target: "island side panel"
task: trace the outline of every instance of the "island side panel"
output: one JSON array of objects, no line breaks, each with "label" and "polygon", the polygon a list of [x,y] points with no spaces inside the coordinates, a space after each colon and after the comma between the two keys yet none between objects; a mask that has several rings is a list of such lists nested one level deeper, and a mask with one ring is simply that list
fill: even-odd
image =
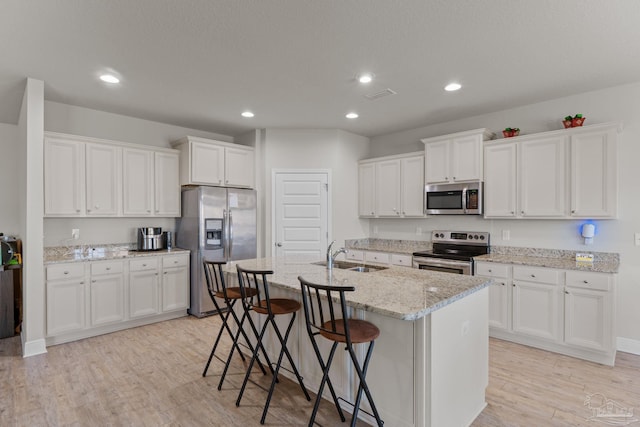
[{"label": "island side panel", "polygon": [[[380,330],[380,336],[376,339],[370,364],[366,379],[377,408],[385,425],[403,427],[422,425],[416,422],[414,405],[415,401],[414,390],[414,384],[416,380],[414,359],[415,331],[414,322],[390,317],[371,312],[358,310],[358,316],[376,325]],[[361,362],[366,354],[367,345],[356,345]],[[354,399],[358,386],[357,375],[354,370],[353,375]],[[375,420],[361,413],[361,418],[375,426]],[[367,400],[363,398],[362,408],[370,413],[370,407]]]},{"label": "island side panel", "polygon": [[425,425],[438,426],[469,426],[486,405],[485,392],[488,382],[488,288],[483,289],[431,313],[430,366],[427,373],[430,379],[430,395],[431,421]]}]

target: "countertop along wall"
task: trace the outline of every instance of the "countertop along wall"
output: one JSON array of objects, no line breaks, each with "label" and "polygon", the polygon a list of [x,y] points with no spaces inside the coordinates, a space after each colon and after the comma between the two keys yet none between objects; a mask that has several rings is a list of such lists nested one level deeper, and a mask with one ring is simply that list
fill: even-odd
[{"label": "countertop along wall", "polygon": [[[498,134],[506,127],[519,127],[522,135],[562,129],[561,119],[567,115],[581,113],[586,117],[585,125],[617,121],[622,121],[623,129],[618,136],[619,189],[620,193],[619,220],[596,220],[597,232],[593,245],[585,247],[579,235],[579,227],[585,221],[569,220],[487,220],[473,216],[442,216],[425,219],[392,220],[370,219],[370,237],[417,240],[430,240],[430,232],[436,229],[482,231],[491,232],[491,242],[497,245],[605,252],[616,252],[620,254],[620,271],[618,278],[617,318],[618,322],[618,349],[640,354],[640,272],[640,246],[634,246],[634,232],[640,232],[640,199],[637,195],[640,176],[640,83],[635,83],[534,104],[508,110],[400,132],[372,138],[371,143],[371,157],[410,152],[424,149],[421,138],[486,127]],[[510,240],[502,241],[502,230],[510,230]],[[416,235],[417,227],[422,228],[423,234]]]},{"label": "countertop along wall", "polygon": [[[58,132],[166,148],[171,148],[170,142],[188,135],[196,136],[230,142],[234,142],[233,137],[115,114],[55,102],[45,101],[44,122],[45,131]],[[175,218],[44,218],[44,247],[59,246],[69,242],[72,228],[80,228],[80,239],[73,244],[101,244],[131,242],[137,241],[135,232],[138,227],[161,227],[167,231],[175,231]]]}]

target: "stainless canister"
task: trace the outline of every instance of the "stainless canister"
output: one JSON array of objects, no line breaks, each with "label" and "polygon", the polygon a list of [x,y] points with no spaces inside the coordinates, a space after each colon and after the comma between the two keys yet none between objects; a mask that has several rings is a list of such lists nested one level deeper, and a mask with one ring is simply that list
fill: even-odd
[{"label": "stainless canister", "polygon": [[165,249],[170,250],[172,249],[173,245],[173,234],[171,231],[167,231],[163,233],[164,239],[164,245]]}]

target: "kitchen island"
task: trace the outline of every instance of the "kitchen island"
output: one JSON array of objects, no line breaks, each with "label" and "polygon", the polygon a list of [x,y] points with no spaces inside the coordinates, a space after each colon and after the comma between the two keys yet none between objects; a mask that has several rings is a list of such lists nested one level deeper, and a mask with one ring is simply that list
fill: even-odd
[{"label": "kitchen island", "polygon": [[[307,257],[247,259],[227,264],[225,268],[230,286],[236,283],[236,264],[249,269],[274,270],[270,279],[270,296],[301,299],[298,275],[313,283],[352,286],[356,289],[346,295],[352,316],[375,323],[382,332],[376,342],[367,377],[367,381],[385,424],[392,426],[469,426],[485,406],[485,390],[488,380],[488,279],[391,266],[380,266],[380,270],[360,272],[337,268],[330,272],[315,259]],[[300,311],[290,338],[289,347],[307,386],[313,391],[317,390],[322,374],[306,332],[304,315]],[[347,402],[353,402],[358,384],[346,352],[339,352],[332,367],[331,378],[338,395]],[[274,353],[278,347],[272,335],[265,339],[269,353]],[[356,346],[360,356],[364,358],[365,346]],[[361,418],[371,423],[372,418],[361,412]],[[364,398],[361,409],[369,411],[368,404]],[[328,351],[330,344],[327,340],[322,350]],[[344,409],[351,411],[351,407],[345,403]]]}]

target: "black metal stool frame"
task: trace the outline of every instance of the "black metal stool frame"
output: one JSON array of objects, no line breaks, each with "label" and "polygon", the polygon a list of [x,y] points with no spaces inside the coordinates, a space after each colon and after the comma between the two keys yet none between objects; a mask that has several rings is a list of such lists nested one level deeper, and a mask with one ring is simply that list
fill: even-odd
[{"label": "black metal stool frame", "polygon": [[[345,337],[346,346],[359,379],[359,385],[351,421],[351,427],[355,427],[363,390],[369,402],[378,426],[383,426],[384,422],[381,420],[365,379],[374,346],[374,340],[370,341],[362,368],[358,363],[349,328],[348,316],[345,293],[355,291],[353,286],[329,286],[310,283],[299,275],[298,279],[301,285],[303,305],[307,329],[310,339],[323,373],[316,400],[309,423],[309,427],[313,426],[318,410],[325,384],[327,384],[341,420],[346,421],[329,376],[330,369],[339,341],[333,341],[330,353],[325,364],[315,337],[323,332],[333,335]],[[342,318],[336,318],[333,301],[339,301]],[[324,306],[328,307],[328,318],[325,319],[326,310]],[[325,328],[326,324],[330,325],[331,329]],[[340,325],[344,332],[340,332]]]},{"label": "black metal stool frame", "polygon": [[239,284],[241,289],[253,288],[257,291],[257,295],[247,299],[241,300],[245,308],[245,313],[249,313],[256,308],[267,311],[267,317],[260,331],[258,331],[251,317],[247,316],[251,327],[256,336],[258,344],[256,346],[237,399],[236,406],[239,406],[245,389],[251,373],[253,365],[257,358],[259,347],[263,349],[262,340],[270,323],[275,332],[281,345],[280,353],[278,358],[261,419],[259,423],[264,424],[276,382],[278,382],[278,375],[281,365],[283,357],[286,355],[301,388],[307,400],[310,401],[311,399],[286,344],[296,317],[296,311],[293,312],[284,336],[281,333],[275,321],[276,314],[272,311],[271,299],[269,295],[269,289],[267,275],[272,275],[274,271],[268,270],[248,270],[237,266]]},{"label": "black metal stool frame", "polygon": [[[249,349],[253,354],[253,347],[250,342],[246,333],[242,327],[246,314],[244,313],[241,320],[238,317],[233,308],[237,300],[229,297],[222,267],[226,262],[211,261],[203,260],[207,289],[214,305],[222,321],[222,325],[218,333],[202,375],[205,377],[222,335],[223,331],[227,331],[232,340],[232,348],[229,354],[217,388],[221,390],[229,366],[235,349],[237,349],[243,362],[247,362],[238,345],[239,336],[242,334]],[[222,294],[226,307],[226,313],[224,313],[217,301],[216,293]],[[228,323],[231,315],[238,326],[238,332],[234,335]],[[261,370],[266,376],[266,370],[258,358],[258,363]]]}]

